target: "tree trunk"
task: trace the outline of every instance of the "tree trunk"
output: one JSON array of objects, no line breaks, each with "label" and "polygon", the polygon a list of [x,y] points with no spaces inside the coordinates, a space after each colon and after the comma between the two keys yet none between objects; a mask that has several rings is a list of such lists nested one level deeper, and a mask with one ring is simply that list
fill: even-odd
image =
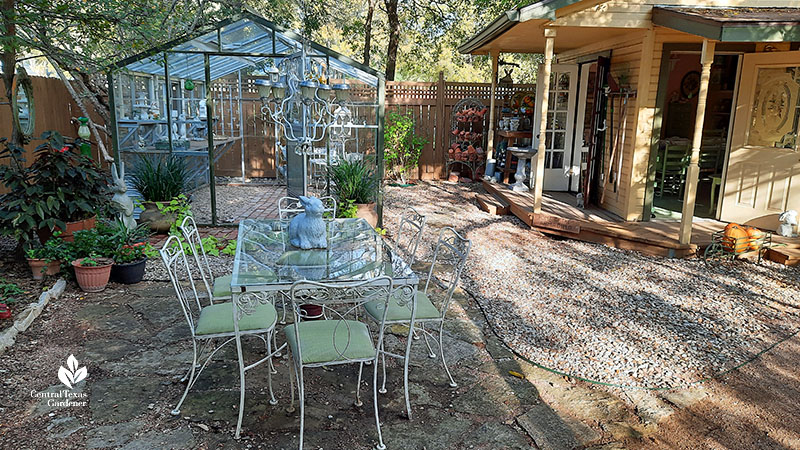
[{"label": "tree trunk", "polygon": [[365,23],[365,33],[364,48],[363,65],[369,66],[370,62],[371,50],[371,40],[373,20],[375,5],[375,0],[368,0],[368,9],[366,18]]},{"label": "tree trunk", "polygon": [[395,77],[399,39],[400,26],[398,12],[398,0],[384,0],[387,14],[389,33],[389,38],[387,52],[386,72],[385,77],[387,81],[394,81]]},{"label": "tree trunk", "polygon": [[[15,0],[3,0],[3,23],[5,30],[4,36],[6,41],[2,55],[2,60],[3,70],[2,77],[5,87],[5,95],[8,100],[10,117],[13,117],[12,104],[13,88],[16,66],[16,44],[15,5]],[[12,130],[9,142],[15,145],[22,145],[22,137],[20,131],[17,126],[16,121],[12,120]]]}]

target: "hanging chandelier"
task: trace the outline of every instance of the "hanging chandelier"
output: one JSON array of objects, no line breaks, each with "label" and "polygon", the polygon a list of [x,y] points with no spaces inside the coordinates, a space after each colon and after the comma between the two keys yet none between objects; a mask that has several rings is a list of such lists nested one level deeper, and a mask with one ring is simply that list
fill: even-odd
[{"label": "hanging chandelier", "polygon": [[338,136],[347,128],[352,127],[352,112],[347,106],[349,101],[350,87],[345,81],[329,85],[324,81],[328,79],[328,69],[308,55],[304,42],[301,51],[297,54],[283,59],[278,65],[267,68],[267,78],[254,80],[262,103],[261,112],[279,125],[287,142],[295,143],[295,154],[306,156],[313,154],[315,143],[323,141],[332,127],[338,128],[331,133]]}]

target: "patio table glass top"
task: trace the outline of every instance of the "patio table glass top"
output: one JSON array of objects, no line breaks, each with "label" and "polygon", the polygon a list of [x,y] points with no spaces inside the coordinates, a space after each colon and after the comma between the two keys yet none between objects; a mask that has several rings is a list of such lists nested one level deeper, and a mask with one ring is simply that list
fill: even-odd
[{"label": "patio table glass top", "polygon": [[362,281],[381,276],[390,276],[396,284],[417,284],[419,280],[411,269],[364,219],[336,219],[326,221],[327,248],[303,250],[290,245],[288,235],[289,221],[273,219],[248,219],[240,222],[234,266],[231,283],[234,292],[253,288],[261,290],[281,290],[300,280],[341,283]]}]

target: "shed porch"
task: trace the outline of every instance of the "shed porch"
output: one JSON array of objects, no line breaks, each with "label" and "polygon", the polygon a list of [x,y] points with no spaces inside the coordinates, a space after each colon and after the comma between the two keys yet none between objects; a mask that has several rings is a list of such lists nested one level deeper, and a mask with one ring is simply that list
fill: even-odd
[{"label": "shed porch", "polygon": [[[681,244],[678,239],[681,222],[677,220],[657,220],[646,222],[633,222],[627,221],[603,209],[592,207],[584,209],[576,207],[573,195],[562,192],[544,192],[542,199],[542,214],[534,214],[534,194],[515,192],[498,183],[491,183],[484,181],[483,186],[488,193],[508,204],[510,213],[515,215],[532,228],[546,234],[602,244],[617,248],[637,251],[648,254],[669,257],[688,257],[702,253],[711,242],[711,234],[715,231],[722,230],[727,223],[712,219],[694,218],[693,222],[691,244]],[[792,265],[800,264],[800,238],[786,238],[773,233],[773,244],[781,244],[778,248],[770,249],[767,253],[766,258],[780,263]]]}]

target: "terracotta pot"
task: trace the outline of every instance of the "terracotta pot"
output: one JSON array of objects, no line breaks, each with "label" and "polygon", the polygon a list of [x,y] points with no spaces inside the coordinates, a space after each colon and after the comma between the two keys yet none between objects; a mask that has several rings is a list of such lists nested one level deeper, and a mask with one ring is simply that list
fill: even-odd
[{"label": "terracotta pot", "polygon": [[111,269],[111,279],[116,282],[123,284],[134,284],[140,282],[144,277],[147,259],[142,259],[142,260],[124,264],[114,264]]},{"label": "terracotta pot", "polygon": [[62,232],[60,236],[65,242],[72,242],[74,239],[73,233],[77,231],[95,228],[96,222],[96,216],[91,217],[83,220],[66,223],[66,229],[56,228],[52,231],[47,228],[42,228],[36,231],[41,243],[44,243],[51,238],[55,231],[60,231]]},{"label": "terracotta pot", "polygon": [[[139,223],[147,223],[152,231],[157,234],[164,234],[168,233],[172,225],[177,219],[177,213],[163,214],[156,205],[157,202],[142,202],[142,206],[144,209],[141,213],[139,219]],[[158,202],[163,204],[168,202]]]},{"label": "terracotta pot", "polygon": [[373,228],[377,226],[378,220],[378,216],[375,210],[375,203],[361,204],[356,204],[357,210],[356,216],[359,218],[365,219]]},{"label": "terracotta pot", "polygon": [[59,273],[61,261],[48,261],[44,259],[32,259],[28,258],[27,260],[34,280],[42,280],[44,275],[55,275]]},{"label": "terracotta pot", "polygon": [[82,266],[83,257],[72,262],[78,284],[83,291],[88,292],[99,292],[104,290],[109,281],[113,260],[105,258],[97,258],[98,266]]}]

